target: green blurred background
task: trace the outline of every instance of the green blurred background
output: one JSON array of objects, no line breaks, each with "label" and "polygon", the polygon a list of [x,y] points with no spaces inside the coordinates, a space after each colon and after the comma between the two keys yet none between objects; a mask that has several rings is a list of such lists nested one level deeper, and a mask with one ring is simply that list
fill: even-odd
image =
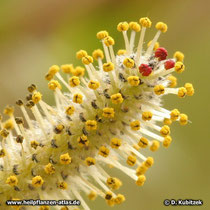
[{"label": "green blurred background", "polygon": [[[149,16],[153,22],[162,21],[168,23],[169,31],[165,34],[161,35],[160,44],[167,48],[170,56],[177,50],[184,51],[185,57],[186,71],[178,77],[180,87],[186,82],[193,82],[196,91],[194,96],[181,99],[175,96],[165,96],[165,107],[169,109],[178,108],[182,112],[188,114],[192,124],[182,127],[175,123],[172,126],[172,136],[174,140],[172,146],[168,149],[161,149],[154,154],[155,165],[147,174],[147,181],[142,189],[138,187],[127,176],[119,174],[123,181],[121,192],[126,195],[126,203],[112,208],[124,210],[129,208],[133,210],[162,209],[180,208],[185,209],[210,209],[210,158],[209,154],[210,146],[210,121],[210,90],[208,86],[210,79],[210,72],[209,65],[210,55],[209,51],[210,47],[210,0],[177,0],[171,1],[161,0],[157,1],[145,0],[132,1],[124,0],[79,0],[75,1],[69,0],[38,0],[34,1],[20,0],[0,0],[0,93],[1,97],[0,104],[1,111],[6,104],[13,104],[17,99],[25,97],[27,85],[35,82],[44,94],[44,99],[52,104],[53,98],[48,89],[44,76],[50,65],[72,63],[79,64],[75,57],[75,52],[80,49],[85,49],[90,53],[96,48],[101,47],[95,35],[98,30],[107,29],[117,41],[115,49],[123,47],[121,34],[116,29],[117,23],[121,21],[136,21],[143,16]],[[202,199],[205,204],[201,207],[165,207],[162,201],[167,198],[184,199]],[[93,202],[88,202],[92,209],[99,210],[110,209],[100,198]],[[146,42],[152,38],[155,32],[154,28],[146,33]],[[113,174],[118,175],[115,169]]]}]

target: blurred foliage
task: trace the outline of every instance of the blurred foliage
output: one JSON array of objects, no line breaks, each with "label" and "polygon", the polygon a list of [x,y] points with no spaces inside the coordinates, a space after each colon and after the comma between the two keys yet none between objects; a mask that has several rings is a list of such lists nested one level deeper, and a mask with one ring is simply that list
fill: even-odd
[{"label": "blurred foliage", "polygon": [[[169,27],[168,32],[160,37],[160,45],[167,48],[171,57],[176,50],[184,51],[186,57],[185,62],[187,67],[185,72],[178,77],[181,86],[186,82],[192,82],[195,87],[196,95],[181,100],[174,96],[165,97],[164,104],[169,109],[177,108],[188,114],[192,123],[182,128],[178,124],[172,126],[173,145],[167,150],[163,149],[154,154],[155,160],[155,166],[148,172],[147,181],[143,188],[138,188],[129,178],[113,170],[115,174],[121,177],[124,183],[121,189],[126,196],[127,201],[123,204],[113,208],[123,210],[129,208],[135,210],[173,208],[163,206],[163,200],[167,198],[181,198],[204,199],[204,204],[201,209],[209,209],[210,169],[209,159],[210,135],[209,129],[210,109],[210,90],[208,86],[210,77],[209,64],[208,66],[210,44],[209,40],[210,34],[210,2],[205,0],[178,0],[170,1],[162,0],[156,1],[150,0],[122,1],[100,0],[76,0],[44,0],[29,1],[23,0],[0,0],[0,11],[1,15],[0,24],[0,92],[1,96],[0,105],[1,110],[7,104],[13,104],[17,98],[25,96],[27,85],[35,82],[43,93],[46,101],[53,104],[53,98],[47,87],[44,75],[50,65],[55,64],[73,63],[77,65],[81,64],[75,59],[75,52],[80,49],[85,49],[90,53],[96,48],[101,47],[95,35],[98,30],[107,29],[116,40],[115,50],[123,46],[121,34],[116,31],[116,26],[119,21],[136,21],[143,16],[149,16],[154,23],[160,20],[166,22]],[[92,209],[110,209],[100,198],[93,202],[89,202]],[[154,28],[146,32],[146,42],[152,39],[155,32]]]}]

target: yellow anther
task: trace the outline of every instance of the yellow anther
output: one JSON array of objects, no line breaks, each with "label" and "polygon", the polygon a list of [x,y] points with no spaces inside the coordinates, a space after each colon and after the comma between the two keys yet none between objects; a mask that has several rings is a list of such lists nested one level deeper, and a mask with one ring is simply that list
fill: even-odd
[{"label": "yellow anther", "polygon": [[6,106],[3,112],[5,115],[12,116],[14,112],[14,107],[10,106]]},{"label": "yellow anther", "polygon": [[75,109],[75,107],[73,106],[68,106],[65,111],[66,114],[68,115],[72,115],[74,113]]},{"label": "yellow anther", "polygon": [[60,155],[60,163],[64,165],[67,165],[71,163],[71,158],[68,153],[67,153]]},{"label": "yellow anther", "polygon": [[153,151],[153,152],[158,150],[160,145],[160,144],[157,140],[153,140],[151,146],[150,145],[150,150]]},{"label": "yellow anther", "polygon": [[39,92],[35,92],[32,96],[32,100],[35,104],[39,103],[39,102],[42,98],[42,94]]},{"label": "yellow anther", "polygon": [[186,83],[184,87],[186,88],[187,92],[186,94],[189,96],[192,96],[194,93],[194,89],[192,84],[190,83]]},{"label": "yellow anther", "polygon": [[[153,50],[155,51],[160,47],[159,42],[155,42],[155,44]],[[148,42],[147,47],[149,47],[151,45],[152,41],[152,40]]]},{"label": "yellow anther", "polygon": [[52,74],[47,73],[45,76],[45,79],[49,81],[53,79],[54,75]]},{"label": "yellow anther", "polygon": [[106,203],[111,207],[113,207],[115,205],[115,201],[114,200],[116,199],[113,198],[109,200],[106,200]]},{"label": "yellow anther", "polygon": [[129,28],[129,24],[126,22],[120,22],[117,26],[117,30],[121,32],[123,31],[127,31]]},{"label": "yellow anther", "polygon": [[111,95],[111,99],[113,104],[121,104],[123,102],[123,98],[121,94],[119,93]]},{"label": "yellow anther", "polygon": [[117,55],[121,56],[119,55],[125,55],[126,54],[126,50],[122,49],[120,49],[119,51],[118,49]]},{"label": "yellow anther", "polygon": [[51,80],[48,84],[48,88],[52,90],[55,90],[56,88],[61,89],[62,88],[60,84],[57,80]]},{"label": "yellow anther", "polygon": [[93,201],[94,200],[97,198],[97,193],[95,191],[91,191],[88,195],[88,198]]},{"label": "yellow anther", "polygon": [[80,83],[79,77],[75,76],[74,76],[70,78],[69,79],[69,84],[71,87],[75,87],[79,85]]},{"label": "yellow anther", "polygon": [[44,169],[47,174],[50,175],[55,173],[55,167],[50,163],[48,163],[45,167]]},{"label": "yellow anther", "polygon": [[175,64],[175,71],[178,73],[182,73],[184,71],[185,67],[185,66],[181,61],[177,61]]},{"label": "yellow anther", "polygon": [[168,118],[164,118],[163,124],[164,123],[166,125],[171,125],[172,124],[172,120]]},{"label": "yellow anther", "polygon": [[112,192],[107,192],[105,195],[105,199],[107,200],[111,200],[113,196]]},{"label": "yellow anther", "polygon": [[84,76],[85,72],[85,68],[81,67],[82,66],[77,66],[72,73],[74,76],[79,76],[77,77]]},{"label": "yellow anther", "polygon": [[54,75],[60,70],[60,67],[58,65],[54,65],[50,67],[48,73]]},{"label": "yellow anther", "polygon": [[100,49],[96,49],[98,50],[94,50],[92,54],[92,57],[96,60],[100,59],[98,58],[103,59],[104,58],[104,54],[102,50]]},{"label": "yellow anther", "polygon": [[98,129],[97,128],[97,122],[94,120],[87,120],[85,123],[86,129],[89,131]]},{"label": "yellow anther", "polygon": [[134,31],[137,32],[139,32],[141,30],[141,26],[136,22],[130,22],[129,24],[129,28]]},{"label": "yellow anther", "polygon": [[32,148],[36,149],[40,144],[38,144],[40,143],[35,140],[34,140],[30,142]]},{"label": "yellow anther", "polygon": [[135,63],[134,64],[134,60],[130,58],[125,58],[123,62],[124,65],[128,68],[133,68]]},{"label": "yellow anther", "polygon": [[116,204],[120,204],[124,202],[125,200],[125,199],[124,195],[120,194],[119,194],[115,197],[117,198],[114,198],[115,205]]},{"label": "yellow anther", "polygon": [[90,65],[88,64],[93,63],[93,57],[92,56],[88,56],[88,55],[82,58],[82,63],[85,65]]},{"label": "yellow anther", "polygon": [[105,72],[109,72],[113,70],[114,70],[114,64],[111,62],[107,62],[109,63],[104,63],[103,65],[103,69]]},{"label": "yellow anther", "polygon": [[73,102],[76,103],[81,104],[83,101],[83,96],[81,94],[77,93],[78,94],[74,94],[73,97]]},{"label": "yellow anther", "polygon": [[164,33],[166,32],[168,28],[167,24],[166,24],[162,22],[158,22],[155,27],[156,27],[157,30],[159,30]]},{"label": "yellow anther", "polygon": [[143,186],[146,180],[146,179],[145,175],[140,175],[137,180],[136,183],[138,186]]},{"label": "yellow anther", "polygon": [[61,65],[61,69],[63,72],[68,74],[73,73],[74,69],[74,68],[72,64],[63,64],[65,65]]},{"label": "yellow anther", "polygon": [[[69,208],[65,206],[66,207],[61,207],[60,210],[69,210]],[[75,210],[75,209],[74,208],[74,210]]]},{"label": "yellow anther", "polygon": [[98,81],[96,81],[90,80],[88,84],[88,87],[91,89],[95,90],[99,88],[100,84]]},{"label": "yellow anther", "polygon": [[13,121],[10,119],[7,120],[7,121],[3,123],[3,128],[7,130],[12,130],[14,127]]},{"label": "yellow anther", "polygon": [[137,144],[133,144],[133,146],[132,147],[136,150],[138,150],[136,151],[140,150],[140,146]]},{"label": "yellow anther", "polygon": [[18,183],[18,180],[16,176],[9,176],[6,181],[6,184],[8,184],[13,187],[14,185],[15,187]]},{"label": "yellow anther", "polygon": [[166,125],[162,126],[162,128],[160,130],[160,134],[165,137],[166,136],[170,134],[170,127]]},{"label": "yellow anther", "polygon": [[86,165],[89,166],[95,165],[96,161],[95,159],[91,157],[87,157],[85,160]]},{"label": "yellow anther", "polygon": [[139,176],[145,174],[148,169],[148,168],[144,163],[139,166],[138,167],[136,170],[136,175]]},{"label": "yellow anther", "polygon": [[180,87],[178,90],[178,97],[183,98],[186,96],[187,92],[186,88],[184,87]]},{"label": "yellow anther", "polygon": [[139,130],[140,128],[140,121],[137,120],[130,123],[130,125],[131,129],[135,131]]},{"label": "yellow anther", "polygon": [[130,85],[133,86],[138,86],[140,82],[140,78],[137,76],[129,76],[127,79]]},{"label": "yellow anther", "polygon": [[121,144],[122,140],[117,138],[112,138],[110,144],[111,147],[117,149],[121,146]]},{"label": "yellow anther", "polygon": [[88,146],[89,145],[89,141],[87,137],[86,135],[85,137],[84,133],[82,136],[78,137],[78,139],[77,140],[80,147]]},{"label": "yellow anther", "polygon": [[84,50],[79,50],[76,54],[76,58],[78,59],[82,59],[84,57],[88,55],[86,51]]},{"label": "yellow anther", "polygon": [[153,115],[152,112],[148,111],[144,112],[142,114],[142,119],[145,121],[150,121],[151,120]]},{"label": "yellow anther", "polygon": [[177,78],[171,75],[172,76],[168,76],[167,79],[168,80],[170,81],[169,86],[169,87],[174,88],[172,87],[176,87],[177,83]]},{"label": "yellow anther", "polygon": [[156,95],[161,95],[165,93],[165,87],[162,85],[157,85],[154,87],[154,91]]},{"label": "yellow anther", "polygon": [[41,176],[36,176],[32,178],[32,185],[35,187],[39,187],[43,185],[44,181]]},{"label": "yellow anther", "polygon": [[106,118],[114,118],[114,115],[115,113],[113,108],[105,107],[107,108],[103,108],[103,112],[102,116]]},{"label": "yellow anther", "polygon": [[2,129],[1,131],[0,129],[0,136],[2,136],[2,138],[7,138],[9,134],[9,133],[6,129]]},{"label": "yellow anther", "polygon": [[168,148],[172,141],[172,140],[171,136],[166,136],[163,141],[163,146],[166,148]]},{"label": "yellow anther", "polygon": [[154,159],[152,157],[148,157],[144,163],[145,166],[149,168],[150,167],[154,164]]},{"label": "yellow anther", "polygon": [[173,109],[175,110],[172,110],[170,114],[170,118],[172,121],[176,121],[179,117],[180,113],[178,109]]},{"label": "yellow anther", "polygon": [[0,149],[0,158],[2,158],[6,156],[6,151],[4,149]]},{"label": "yellow anther", "polygon": [[66,182],[62,181],[63,182],[58,182],[57,185],[57,187],[63,190],[66,190],[68,186]]},{"label": "yellow anther", "polygon": [[138,141],[138,145],[142,148],[146,148],[147,147],[149,142],[147,138],[143,137],[141,137],[139,143]]},{"label": "yellow anther", "polygon": [[[12,208],[16,210],[20,210],[21,206],[19,205],[11,205],[11,209]],[[13,198],[10,200],[15,201],[19,201],[21,200],[17,198]]]},{"label": "yellow anther", "polygon": [[99,153],[98,154],[104,157],[107,157],[108,156],[110,151],[107,147],[103,146],[102,145],[99,149]]},{"label": "yellow anther", "polygon": [[113,190],[116,190],[120,188],[122,184],[122,182],[117,178],[113,177],[109,177],[106,182],[109,187]]},{"label": "yellow anther", "polygon": [[180,114],[180,118],[179,121],[181,125],[186,125],[188,122],[188,116],[185,114]]},{"label": "yellow anther", "polygon": [[50,210],[50,207],[48,206],[42,206],[38,209],[41,210]]},{"label": "yellow anther", "polygon": [[137,160],[135,156],[131,155],[129,157],[128,155],[127,161],[126,161],[128,165],[133,166],[136,164],[136,160]]},{"label": "yellow anther", "polygon": [[110,36],[108,36],[104,38],[104,42],[106,46],[111,46],[115,44],[115,43],[114,39]]},{"label": "yellow anther", "polygon": [[176,60],[176,61],[180,61],[183,62],[184,58],[184,54],[182,52],[178,51],[176,51],[173,56]]},{"label": "yellow anther", "polygon": [[106,31],[99,31],[96,36],[97,36],[97,38],[101,40],[102,39],[103,39],[109,35],[110,34]]},{"label": "yellow anther", "polygon": [[54,130],[55,133],[57,134],[61,134],[64,129],[65,128],[63,124],[60,124],[56,125],[56,126]]},{"label": "yellow anther", "polygon": [[152,23],[148,17],[142,17],[144,18],[140,18],[139,22],[142,26],[143,27],[150,28],[152,24]]}]

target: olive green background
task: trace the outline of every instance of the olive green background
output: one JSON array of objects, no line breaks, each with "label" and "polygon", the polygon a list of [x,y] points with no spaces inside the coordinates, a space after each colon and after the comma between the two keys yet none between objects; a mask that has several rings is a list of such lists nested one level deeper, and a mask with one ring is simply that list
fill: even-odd
[{"label": "olive green background", "polygon": [[[178,85],[183,86],[185,82],[193,82],[195,89],[195,96],[180,99],[176,96],[168,96],[164,98],[164,106],[169,109],[177,108],[182,112],[187,114],[192,122],[184,127],[175,122],[171,127],[173,142],[169,149],[162,148],[154,154],[155,164],[147,174],[147,180],[144,186],[139,188],[131,179],[113,169],[113,174],[118,176],[124,181],[120,192],[126,195],[126,203],[112,208],[121,210],[130,209],[134,210],[191,209],[210,209],[210,154],[210,128],[209,124],[210,114],[210,90],[209,86],[210,74],[210,51],[210,2],[206,0],[177,0],[171,1],[161,0],[157,1],[145,0],[132,1],[124,0],[79,0],[75,1],[67,0],[38,0],[34,1],[20,0],[0,0],[0,97],[0,105],[1,111],[6,104],[13,104],[19,97],[23,98],[27,92],[26,87],[32,83],[36,83],[43,94],[46,101],[53,104],[52,94],[48,89],[44,76],[50,65],[70,63],[80,64],[75,57],[75,52],[80,49],[85,49],[90,53],[101,46],[95,35],[98,30],[107,29],[116,41],[115,50],[123,47],[122,36],[115,28],[119,21],[138,21],[139,17],[149,16],[154,24],[152,28],[146,32],[146,42],[150,40],[155,33],[154,25],[158,20],[168,23],[168,32],[160,37],[160,44],[168,50],[170,57],[177,50],[183,51],[185,55],[186,70],[178,78]],[[201,207],[164,207],[163,202],[165,198],[186,199],[202,199],[205,204]],[[98,210],[110,209],[103,200],[99,198],[93,202],[88,201],[91,209]]]}]

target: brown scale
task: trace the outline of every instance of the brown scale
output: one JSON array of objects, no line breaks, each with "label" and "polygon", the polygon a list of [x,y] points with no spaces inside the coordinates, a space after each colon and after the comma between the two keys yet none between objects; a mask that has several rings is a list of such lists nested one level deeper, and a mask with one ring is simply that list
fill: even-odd
[{"label": "brown scale", "polygon": [[95,118],[97,122],[102,123],[103,122],[101,116],[100,118],[97,114],[95,117]]},{"label": "brown scale", "polygon": [[80,113],[79,116],[79,117],[82,122],[86,122],[86,119],[84,117],[84,113]]},{"label": "brown scale", "polygon": [[52,164],[57,164],[57,162],[53,160],[52,156],[49,157],[49,162]]},{"label": "brown scale", "polygon": [[31,108],[35,105],[33,101],[29,100],[26,104],[27,109],[28,108]]},{"label": "brown scale", "polygon": [[84,126],[82,130],[82,131],[84,135],[88,136],[88,132],[86,130]]},{"label": "brown scale", "polygon": [[122,73],[119,73],[119,79],[123,82],[127,82],[127,81]]},{"label": "brown scale", "polygon": [[35,84],[32,84],[27,88],[30,93],[33,93],[37,88]]},{"label": "brown scale", "polygon": [[57,144],[56,146],[56,141],[57,140],[53,139],[51,141],[51,147],[54,148],[58,148]]},{"label": "brown scale", "polygon": [[91,102],[91,106],[95,109],[98,109],[99,108],[96,103],[96,100],[94,100]]},{"label": "brown scale", "polygon": [[38,155],[36,154],[32,154],[32,161],[36,162],[37,164],[39,162],[36,157]]},{"label": "brown scale", "polygon": [[35,188],[30,184],[28,184],[28,188],[31,190],[35,190]]},{"label": "brown scale", "polygon": [[24,138],[22,135],[18,135],[16,138],[16,142],[19,143],[21,143],[22,145]]},{"label": "brown scale", "polygon": [[32,94],[28,94],[26,97],[27,102],[28,101],[32,100]]},{"label": "brown scale", "polygon": [[13,172],[15,175],[19,175],[20,173],[19,174],[17,167],[18,169],[18,165],[17,164],[13,166]]},{"label": "brown scale", "polygon": [[15,117],[15,122],[18,124],[23,124],[23,118],[21,117]]},{"label": "brown scale", "polygon": [[19,99],[19,100],[16,101],[16,105],[20,106],[23,105],[23,101]]},{"label": "brown scale", "polygon": [[110,99],[111,98],[109,94],[107,93],[108,89],[105,89],[103,92],[104,96],[108,99]]},{"label": "brown scale", "polygon": [[2,129],[0,132],[0,134],[3,138],[7,138],[9,134],[9,133],[6,129]]}]

